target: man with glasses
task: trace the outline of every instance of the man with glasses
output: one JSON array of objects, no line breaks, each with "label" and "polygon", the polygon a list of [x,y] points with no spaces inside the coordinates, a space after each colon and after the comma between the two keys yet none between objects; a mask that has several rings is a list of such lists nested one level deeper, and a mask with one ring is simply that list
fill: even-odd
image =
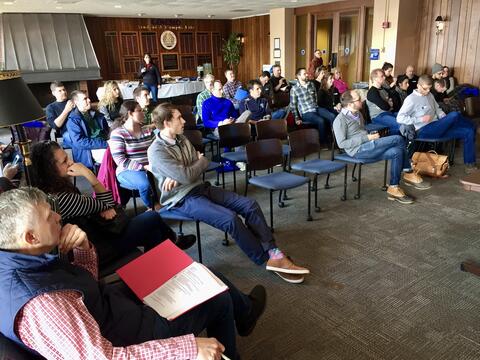
[{"label": "man with glasses", "polygon": [[203,81],[205,86],[205,90],[202,91],[197,97],[196,102],[196,106],[197,110],[196,117],[197,123],[201,121],[202,115],[202,108],[204,101],[211,97],[215,78],[212,74],[208,74],[204,77]]},{"label": "man with glasses", "polygon": [[446,137],[464,140],[464,154],[465,172],[470,173],[476,171],[476,151],[475,138],[476,130],[475,125],[461,116],[457,112],[453,112],[446,114],[439,106],[434,97],[430,92],[434,81],[430,75],[422,75],[419,79],[417,89],[410,95],[405,100],[397,116],[397,123],[407,125],[414,125],[417,137],[428,138],[444,138]]},{"label": "man with glasses", "polygon": [[392,99],[383,85],[385,81],[385,75],[383,69],[374,69],[371,73],[372,86],[368,89],[366,104],[367,104],[370,116],[373,123],[382,125],[388,127],[390,135],[400,135],[399,126],[396,121],[396,115],[392,112],[394,104]]},{"label": "man with glasses", "polygon": [[359,160],[369,161],[375,159],[391,160],[390,173],[390,184],[387,190],[388,199],[404,204],[410,204],[414,202],[413,198],[409,196],[400,188],[399,184],[402,171],[404,171],[403,180],[406,185],[415,187],[420,190],[428,189],[432,186],[423,180],[420,176],[412,172],[411,165],[407,153],[404,139],[399,135],[380,137],[378,133],[370,134],[364,129],[360,111],[362,104],[359,94],[354,90],[347,90],[341,97],[342,110],[336,118],[333,125],[336,140],[339,147],[345,150],[348,155]]}]

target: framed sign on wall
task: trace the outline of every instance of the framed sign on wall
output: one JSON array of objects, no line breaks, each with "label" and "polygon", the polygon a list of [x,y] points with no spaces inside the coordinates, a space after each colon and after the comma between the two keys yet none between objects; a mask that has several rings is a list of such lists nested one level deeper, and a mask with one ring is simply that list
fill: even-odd
[{"label": "framed sign on wall", "polygon": [[166,30],[165,32],[164,30],[160,36],[161,46],[167,50],[171,50],[175,48],[177,44],[177,38],[175,34],[171,31],[170,30]]}]

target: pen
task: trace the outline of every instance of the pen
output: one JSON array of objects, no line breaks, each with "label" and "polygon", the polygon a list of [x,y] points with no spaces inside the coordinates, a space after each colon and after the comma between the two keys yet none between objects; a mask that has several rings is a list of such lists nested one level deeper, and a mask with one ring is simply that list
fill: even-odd
[{"label": "pen", "polygon": [[221,355],[222,359],[227,360],[232,360],[230,359],[226,356],[227,355],[221,354]]}]

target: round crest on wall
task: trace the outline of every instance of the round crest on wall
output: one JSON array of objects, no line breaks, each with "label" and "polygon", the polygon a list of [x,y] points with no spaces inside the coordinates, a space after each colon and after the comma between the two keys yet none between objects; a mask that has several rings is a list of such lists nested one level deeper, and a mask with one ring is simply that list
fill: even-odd
[{"label": "round crest on wall", "polygon": [[175,34],[171,31],[170,30],[166,30],[160,35],[161,45],[167,50],[171,50],[175,48],[177,44],[177,38]]}]

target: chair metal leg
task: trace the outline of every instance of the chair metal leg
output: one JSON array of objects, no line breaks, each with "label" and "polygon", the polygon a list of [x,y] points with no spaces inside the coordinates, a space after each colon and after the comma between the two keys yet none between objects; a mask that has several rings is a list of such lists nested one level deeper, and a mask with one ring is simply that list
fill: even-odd
[{"label": "chair metal leg", "polygon": [[224,234],[224,240],[222,241],[222,245],[225,246],[229,246],[229,243],[228,234],[226,231]]},{"label": "chair metal leg", "polygon": [[361,176],[362,164],[359,164],[358,178],[357,189],[357,193],[354,197],[354,199],[359,199],[360,197],[361,180]]},{"label": "chair metal leg", "polygon": [[226,172],[222,171],[222,188],[225,189],[225,173]]},{"label": "chair metal leg", "polygon": [[[353,182],[357,181],[357,178],[355,176],[355,172],[357,167],[357,163],[356,165],[355,163],[352,171],[352,180]],[[360,166],[361,168],[361,165]],[[359,176],[360,178],[360,175]]]},{"label": "chair metal leg", "polygon": [[[236,171],[234,167],[233,174],[233,178],[234,188],[234,192],[236,192]],[[233,166],[237,166],[235,164],[235,162]]]},{"label": "chair metal leg", "polygon": [[135,190],[132,190],[132,195],[134,207],[134,212],[136,216],[138,214],[137,209],[136,199]]},{"label": "chair metal leg", "polygon": [[384,172],[384,176],[382,190],[385,191],[388,189],[387,182],[388,163],[388,160],[385,160]]},{"label": "chair metal leg", "polygon": [[219,186],[220,185],[219,178],[219,171],[216,171],[216,177],[215,186]]},{"label": "chair metal leg", "polygon": [[270,190],[270,226],[272,234],[274,232],[273,223],[273,190]]},{"label": "chair metal leg", "polygon": [[280,190],[279,193],[278,202],[278,206],[281,208],[285,207],[285,203],[282,200],[282,192],[286,190]]},{"label": "chair metal leg", "polygon": [[287,195],[287,190],[284,190],[283,193],[283,201],[285,201],[289,200],[288,196]]},{"label": "chair metal leg", "polygon": [[199,220],[196,220],[196,230],[197,240],[198,254],[199,262],[202,263],[202,251],[200,233],[200,229]]},{"label": "chair metal leg", "polygon": [[245,172],[245,185],[244,196],[247,196],[248,189],[249,179],[249,174],[248,176],[249,171],[247,169]]},{"label": "chair metal leg", "polygon": [[344,193],[342,197],[341,198],[342,201],[346,201],[347,197],[347,186],[348,170],[348,166],[349,165],[345,164],[344,173]]},{"label": "chair metal leg", "polygon": [[329,181],[330,177],[330,172],[328,175],[327,173],[326,182],[324,186],[325,189],[330,189]]},{"label": "chair metal leg", "polygon": [[314,182],[313,185],[315,191],[314,202],[315,211],[320,213],[321,209],[318,205],[318,174],[315,174],[314,178]]},{"label": "chair metal leg", "polygon": [[308,185],[308,212],[307,221],[312,221],[313,219],[311,213],[311,181],[309,178]]},{"label": "chair metal leg", "polygon": [[183,221],[180,221],[179,223],[179,227],[178,234],[179,236],[183,236],[184,235],[183,232]]}]

